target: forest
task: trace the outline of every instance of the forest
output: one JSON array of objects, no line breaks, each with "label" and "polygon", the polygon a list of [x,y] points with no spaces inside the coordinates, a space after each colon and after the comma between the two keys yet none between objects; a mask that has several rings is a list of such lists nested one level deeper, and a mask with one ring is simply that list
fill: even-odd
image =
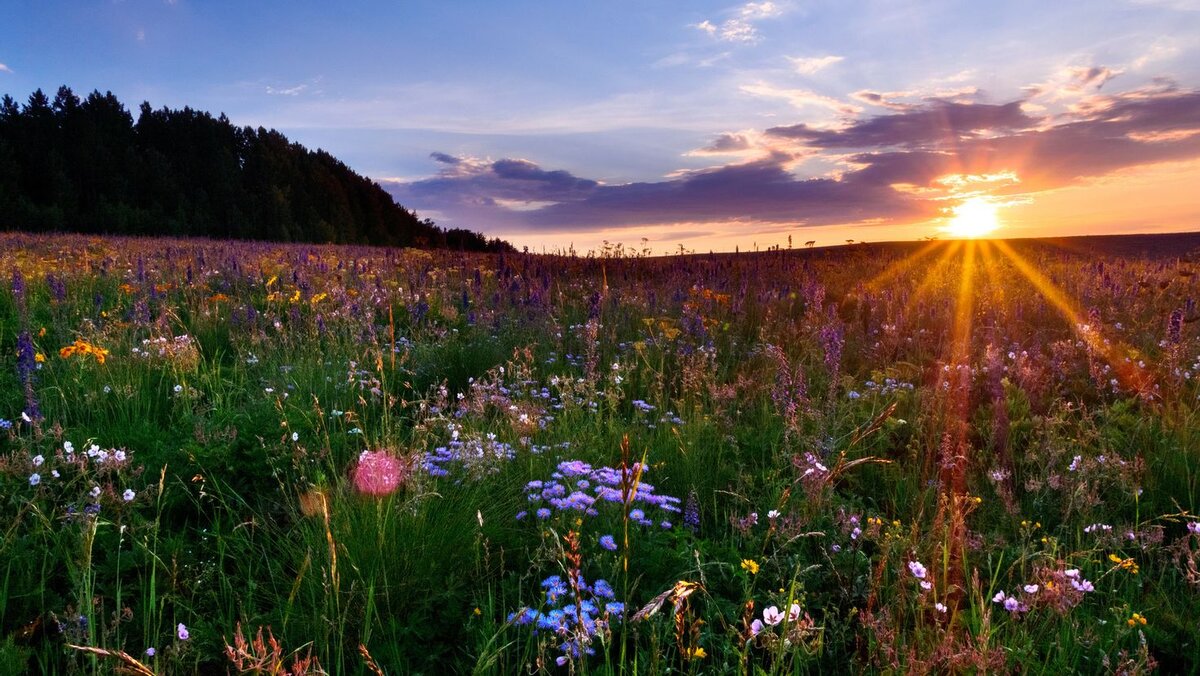
[{"label": "forest", "polygon": [[273,129],[238,127],[225,116],[192,109],[152,108],[148,102],[141,103],[136,118],[114,94],[95,91],[82,98],[63,85],[51,100],[40,88],[22,105],[7,94],[0,101],[0,229],[39,232],[73,232],[116,235],[162,235],[292,242],[351,244],[492,251],[513,250],[509,243],[464,229],[445,229],[396,203],[386,191],[324,150],[310,150]]}]

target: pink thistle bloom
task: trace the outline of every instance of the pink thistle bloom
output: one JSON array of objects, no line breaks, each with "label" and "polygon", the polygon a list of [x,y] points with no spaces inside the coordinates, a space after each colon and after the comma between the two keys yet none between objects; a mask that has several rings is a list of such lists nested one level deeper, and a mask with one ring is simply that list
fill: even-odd
[{"label": "pink thistle bloom", "polygon": [[408,468],[404,462],[385,451],[365,451],[360,454],[358,463],[352,473],[352,482],[356,491],[364,494],[381,497],[391,494],[407,479]]}]

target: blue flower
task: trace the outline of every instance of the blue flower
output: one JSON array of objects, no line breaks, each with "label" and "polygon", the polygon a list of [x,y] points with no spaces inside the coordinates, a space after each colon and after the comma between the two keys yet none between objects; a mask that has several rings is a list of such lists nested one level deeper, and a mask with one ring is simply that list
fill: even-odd
[{"label": "blue flower", "polygon": [[613,536],[605,534],[599,538],[599,543],[601,547],[609,551],[614,551],[617,549],[617,545]]}]

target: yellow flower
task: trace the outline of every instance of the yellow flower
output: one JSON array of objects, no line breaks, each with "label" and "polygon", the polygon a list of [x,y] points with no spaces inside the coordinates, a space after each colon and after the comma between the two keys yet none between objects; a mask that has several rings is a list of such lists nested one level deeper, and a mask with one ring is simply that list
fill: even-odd
[{"label": "yellow flower", "polygon": [[473,614],[476,616],[481,616],[482,612],[480,608],[476,607],[475,609],[474,607]]},{"label": "yellow flower", "polygon": [[706,658],[707,654],[703,647],[696,646],[688,649],[685,652],[685,657],[690,660],[693,659],[701,659]]},{"label": "yellow flower", "polygon": [[741,568],[747,571],[753,575],[758,573],[760,568],[759,564],[755,561],[751,559],[744,559],[741,563]]},{"label": "yellow flower", "polygon": [[44,363],[46,358],[44,354],[38,351],[35,355],[35,362],[40,363]]}]

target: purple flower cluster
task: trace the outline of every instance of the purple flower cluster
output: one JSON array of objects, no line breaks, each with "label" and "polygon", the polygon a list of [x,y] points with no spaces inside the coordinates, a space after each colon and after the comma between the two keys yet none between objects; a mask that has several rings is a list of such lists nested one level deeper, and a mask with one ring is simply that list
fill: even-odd
[{"label": "purple flower cluster", "polygon": [[[579,459],[559,462],[557,469],[547,481],[533,480],[524,487],[529,506],[539,519],[547,519],[556,511],[561,512],[576,511],[593,517],[598,514],[598,506],[604,503],[622,504],[623,500],[621,471],[607,466],[595,468]],[[654,486],[643,481],[638,483],[630,499],[630,519],[643,526],[652,526],[657,519],[659,527],[671,529],[673,515],[681,511],[679,498],[656,494]],[[523,519],[528,515],[528,511],[521,511],[516,519]],[[646,513],[652,509],[658,510],[653,518]]]},{"label": "purple flower cluster", "polygon": [[552,632],[563,639],[558,647],[562,654],[556,661],[560,666],[595,652],[590,646],[592,638],[607,631],[610,623],[621,620],[625,611],[624,603],[616,600],[614,591],[607,581],[600,579],[589,585],[581,575],[578,579],[579,599],[569,583],[556,574],[542,581],[541,586],[545,594],[545,602],[542,609],[522,608],[508,615],[507,621],[518,626],[532,626],[535,633],[542,631]]},{"label": "purple flower cluster", "polygon": [[454,438],[444,446],[440,446],[425,454],[421,463],[424,470],[432,477],[448,476],[455,466],[461,466],[473,480],[498,472],[501,464],[513,459],[516,454],[515,450],[510,444],[498,441],[494,434],[489,434],[484,438],[459,439],[455,431]]}]

